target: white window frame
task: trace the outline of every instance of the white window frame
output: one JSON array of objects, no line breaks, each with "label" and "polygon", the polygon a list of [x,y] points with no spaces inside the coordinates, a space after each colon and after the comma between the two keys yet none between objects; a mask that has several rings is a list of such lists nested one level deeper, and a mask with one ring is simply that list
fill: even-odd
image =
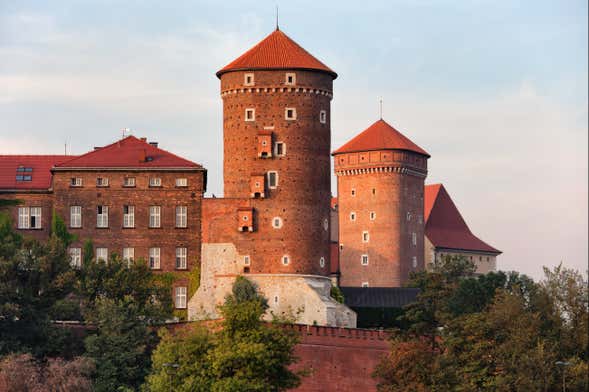
[{"label": "white window frame", "polygon": [[410,221],[412,216],[411,212],[407,212],[406,217],[407,221]]},{"label": "white window frame", "polygon": [[80,177],[72,177],[70,180],[70,187],[82,187],[83,185],[83,179]]},{"label": "white window frame", "polygon": [[350,221],[356,221],[356,217],[357,217],[355,212],[353,211],[351,212],[350,213]]},{"label": "white window frame", "polygon": [[175,186],[178,187],[186,187],[188,186],[188,182],[187,178],[176,178],[175,182]]},{"label": "white window frame", "polygon": [[414,269],[417,268],[417,258],[418,257],[414,256],[412,258],[412,265]]},{"label": "white window frame", "polygon": [[135,187],[136,185],[135,177],[125,177],[123,181],[123,187]]},{"label": "white window frame", "polygon": [[80,248],[71,248],[69,249],[70,261],[70,265],[74,268],[80,268],[81,266],[82,259],[81,255],[82,253],[82,249]]},{"label": "white window frame", "polygon": [[248,255],[244,255],[243,257],[243,261],[244,265],[248,266],[251,265],[251,257]]},{"label": "white window frame", "polygon": [[123,256],[123,261],[126,261],[129,266],[134,260],[134,248],[132,247],[124,247],[123,250],[122,254]]},{"label": "white window frame", "polygon": [[325,257],[321,256],[323,257],[320,257],[319,262],[320,267],[323,268],[325,267]]},{"label": "white window frame", "polygon": [[175,288],[175,308],[178,309],[185,309],[187,306],[187,287],[185,286],[179,286]]},{"label": "white window frame", "polygon": [[18,222],[17,229],[42,229],[42,207],[18,207]]},{"label": "white window frame", "polygon": [[161,206],[149,206],[149,228],[160,228],[161,226]]},{"label": "white window frame", "polygon": [[283,219],[280,217],[273,217],[272,219],[272,223],[271,223],[273,228],[276,229],[281,229],[283,226]]},{"label": "white window frame", "polygon": [[162,186],[161,177],[150,177],[149,182],[149,186],[152,187],[160,187]]},{"label": "white window frame", "polygon": [[[96,217],[97,215],[96,227],[99,228],[108,228],[109,226],[108,206],[103,205],[99,205],[97,206],[97,210]],[[101,212],[99,214],[99,210],[100,208]]]},{"label": "white window frame", "polygon": [[176,220],[175,218],[176,224],[176,228],[186,228],[187,226],[187,206],[176,206]]},{"label": "white window frame", "polygon": [[30,227],[30,211],[29,207],[19,207],[18,210],[18,223],[17,228],[20,229],[29,229]]},{"label": "white window frame", "polygon": [[[275,189],[278,187],[279,183],[279,175],[277,171],[268,171],[267,174],[267,180],[269,189]],[[271,184],[271,177],[272,173],[274,175],[275,181],[274,185]]]},{"label": "white window frame", "polygon": [[351,190],[351,196],[354,197],[356,196],[356,190],[357,189],[353,188]]},{"label": "white window frame", "polygon": [[186,270],[187,268],[187,248],[185,247],[177,247],[175,252],[176,254],[175,268],[178,270]]},{"label": "white window frame", "polygon": [[33,229],[41,229],[42,227],[42,208],[40,207],[30,207],[30,228]]},{"label": "white window frame", "polygon": [[369,264],[369,255],[367,254],[362,254],[361,257],[361,265],[364,266],[368,266]]},{"label": "white window frame", "polygon": [[[134,206],[132,205],[124,205],[123,208],[123,227],[126,228],[134,228],[135,226],[134,213]],[[125,209],[127,209],[127,211],[125,214]]]},{"label": "white window frame", "polygon": [[161,269],[161,248],[157,247],[151,247],[153,248],[149,248],[149,268],[158,270]]},{"label": "white window frame", "polygon": [[96,180],[96,186],[99,187],[108,187],[109,185],[109,179],[106,177],[97,177]]},{"label": "white window frame", "polygon": [[[285,143],[281,141],[277,141],[274,145],[274,155],[278,157],[282,157],[286,155],[286,143]],[[283,152],[279,153],[278,148],[279,143],[282,147],[282,151]]]},{"label": "white window frame", "polygon": [[[255,84],[255,80],[254,73],[245,73],[244,76],[244,86],[254,86]],[[249,82],[248,79],[248,78],[250,78]]]},{"label": "white window frame", "polygon": [[327,113],[326,110],[321,110],[320,113],[319,117],[320,123],[325,124],[326,122],[327,117]]},{"label": "white window frame", "polygon": [[370,214],[370,220],[374,221],[376,218],[376,213],[375,211],[371,211]]},{"label": "white window frame", "polygon": [[70,228],[81,228],[82,226],[82,207],[80,206],[70,206]]},{"label": "white window frame", "polygon": [[[285,110],[285,120],[292,121],[296,120],[297,118],[297,113],[296,108],[292,107],[286,107]],[[288,111],[292,111],[292,116],[289,117],[288,113],[290,112]]]},{"label": "white window frame", "polygon": [[412,243],[415,247],[417,244],[417,235],[414,231],[412,234]]},{"label": "white window frame", "polygon": [[[285,85],[293,86],[296,85],[296,73],[286,73],[285,76]],[[291,80],[288,79],[291,78]]]},{"label": "white window frame", "polygon": [[[251,121],[255,121],[255,108],[246,108],[244,114],[244,121],[251,122]],[[251,115],[251,116],[249,115],[250,113]]]},{"label": "white window frame", "polygon": [[104,247],[97,247],[95,253],[96,251],[96,260],[97,262],[101,260],[103,260],[106,264],[108,261],[108,248]]},{"label": "white window frame", "polygon": [[283,255],[281,258],[282,265],[289,265],[290,263],[290,256],[288,255]]},{"label": "white window frame", "polygon": [[367,231],[363,231],[362,234],[362,242],[364,243],[368,243],[369,241],[370,235],[369,237],[369,232]]}]

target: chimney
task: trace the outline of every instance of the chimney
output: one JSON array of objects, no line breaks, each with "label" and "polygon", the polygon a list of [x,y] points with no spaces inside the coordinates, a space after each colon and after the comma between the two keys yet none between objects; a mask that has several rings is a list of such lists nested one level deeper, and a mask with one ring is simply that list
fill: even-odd
[{"label": "chimney", "polygon": [[145,143],[147,142],[147,138],[145,137],[141,137],[140,140]]},{"label": "chimney", "polygon": [[154,147],[158,148],[158,142],[152,142],[154,141],[148,143],[150,144],[150,145]]},{"label": "chimney", "polygon": [[147,158],[146,151],[145,149],[141,149],[139,152],[139,162],[141,163],[146,162]]}]

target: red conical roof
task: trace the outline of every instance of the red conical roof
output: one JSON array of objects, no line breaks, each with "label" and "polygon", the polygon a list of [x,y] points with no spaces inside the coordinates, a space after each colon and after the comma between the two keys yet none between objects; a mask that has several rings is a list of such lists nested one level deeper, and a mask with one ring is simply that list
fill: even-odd
[{"label": "red conical roof", "polygon": [[430,157],[428,153],[398,131],[382,119],[381,119],[372,124],[371,126],[334,152],[333,155],[352,152],[379,150],[403,150],[410,151]]},{"label": "red conical roof", "polygon": [[267,69],[297,69],[322,71],[328,73],[335,79],[337,75],[336,73],[309,53],[284,33],[277,29],[259,43],[216,73],[217,77],[219,77],[226,72],[242,70]]}]

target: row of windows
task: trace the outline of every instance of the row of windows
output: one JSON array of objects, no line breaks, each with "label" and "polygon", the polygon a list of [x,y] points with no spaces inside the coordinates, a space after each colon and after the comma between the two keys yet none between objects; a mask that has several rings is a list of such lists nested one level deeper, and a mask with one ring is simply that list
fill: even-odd
[{"label": "row of windows", "polygon": [[[281,261],[283,265],[289,265],[290,263],[290,256],[288,255],[284,255],[281,257]],[[246,267],[251,265],[251,259],[249,255],[245,255],[244,257],[243,255],[243,263]],[[325,257],[320,257],[319,262],[320,267],[323,268],[325,267]]]},{"label": "row of windows", "polygon": [[[285,120],[293,121],[297,119],[297,115],[296,108],[288,107],[285,110]],[[246,108],[244,118],[245,121],[255,121],[255,108]],[[321,110],[319,115],[319,119],[320,123],[325,124],[327,119],[327,114],[326,110]]]},{"label": "row of windows", "polygon": [[[366,266],[370,265],[369,264],[369,258],[368,254],[362,254],[360,259],[361,265]],[[412,258],[412,266],[413,268],[417,268],[417,258],[418,257],[414,256]]]},{"label": "row of windows", "polygon": [[[96,227],[101,228],[109,228],[109,206],[100,205],[97,206]],[[123,228],[135,228],[135,206],[131,205],[123,205]],[[149,228],[161,228],[161,206],[149,206]],[[187,206],[175,206],[175,228],[187,228]],[[82,228],[82,206],[70,206],[70,227],[75,228]]]},{"label": "row of windows", "polygon": [[[161,269],[161,248],[157,247],[149,248],[149,267],[156,270]],[[183,247],[177,247],[175,250],[176,257],[175,268],[179,270],[183,270],[187,269],[187,248]],[[71,265],[76,268],[81,267],[82,257],[82,248],[73,247],[69,249]],[[109,256],[109,250],[105,247],[97,247],[95,250],[95,259],[108,262]],[[135,258],[135,252],[133,247],[124,247],[122,253],[122,258],[129,263],[133,262]]]},{"label": "row of windows", "polygon": [[[253,73],[245,73],[244,76],[244,85],[247,86],[254,86],[255,84],[255,74]],[[290,73],[290,72],[285,74],[285,85],[292,85],[290,86],[296,85],[296,73]]]},{"label": "row of windows", "polygon": [[[123,177],[122,187],[136,187],[136,181],[135,177]],[[108,177],[96,177],[96,187],[109,187],[110,182]],[[162,179],[159,177],[149,177],[149,187],[162,187]],[[72,177],[70,180],[70,187],[83,187],[83,178],[79,177]],[[188,187],[188,178],[175,178],[175,187]]]}]

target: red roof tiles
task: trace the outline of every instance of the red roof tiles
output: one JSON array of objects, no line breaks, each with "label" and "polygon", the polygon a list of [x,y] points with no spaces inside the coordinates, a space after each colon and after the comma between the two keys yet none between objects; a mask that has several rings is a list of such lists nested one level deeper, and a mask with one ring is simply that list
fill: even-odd
[{"label": "red roof tiles", "polygon": [[358,135],[337,150],[333,152],[333,155],[352,152],[379,150],[404,150],[413,152],[430,157],[428,153],[398,131],[382,119],[380,119]]},{"label": "red roof tiles", "polygon": [[280,30],[276,29],[256,45],[239,57],[227,65],[216,73],[218,77],[227,72],[241,70],[270,69],[297,69],[322,71],[328,73],[335,79],[337,75],[336,73],[304,49]]},{"label": "red roof tiles", "polygon": [[[75,158],[75,156],[55,155],[0,155],[0,190],[41,190],[50,188],[52,176],[50,170],[55,165]],[[16,181],[17,174],[31,177],[31,181]],[[32,169],[32,171],[21,171],[17,173],[19,167]]]},{"label": "red roof tiles", "polygon": [[75,168],[143,168],[147,169],[152,168],[203,168],[198,164],[177,156],[169,152],[148,143],[133,136],[129,136],[107,146],[97,149],[63,163],[56,165],[56,169]]},{"label": "red roof tiles", "polygon": [[425,235],[432,243],[437,248],[441,248],[492,253],[496,254],[500,254],[501,252],[481,240],[472,233],[452,200],[442,184],[425,185],[424,199],[425,229]]}]

